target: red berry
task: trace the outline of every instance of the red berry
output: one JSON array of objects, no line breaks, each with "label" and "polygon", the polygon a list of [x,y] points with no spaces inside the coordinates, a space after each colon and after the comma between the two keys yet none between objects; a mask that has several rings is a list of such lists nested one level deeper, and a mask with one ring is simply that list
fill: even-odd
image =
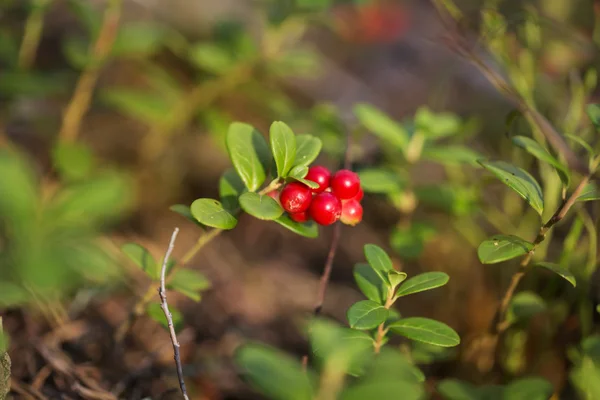
[{"label": "red berry", "polygon": [[364,191],[363,191],[362,187],[360,187],[358,192],[352,199],[357,201],[359,202],[363,199],[364,195]]},{"label": "red berry", "polygon": [[309,209],[310,217],[319,224],[324,226],[333,224],[340,218],[342,209],[341,201],[334,195],[328,192],[324,192],[316,195],[313,199]]},{"label": "red berry", "polygon": [[357,195],[360,189],[360,180],[357,174],[349,170],[342,169],[335,173],[331,179],[331,187],[334,194],[341,200],[350,199]]},{"label": "red berry", "polygon": [[308,211],[304,211],[304,212],[289,214],[290,217],[293,221],[301,223],[307,222],[309,219],[309,215]]},{"label": "red berry", "polygon": [[305,211],[309,208],[312,198],[312,193],[309,187],[299,182],[293,182],[286,185],[282,190],[280,194],[280,201],[283,208],[289,213],[297,213]]},{"label": "red berry", "polygon": [[340,221],[344,224],[353,226],[361,222],[363,214],[363,209],[359,201],[355,199],[353,199],[342,202],[342,211]]},{"label": "red berry", "polygon": [[275,190],[273,190],[268,193],[267,194],[267,195],[275,200],[279,203],[279,198],[280,194],[279,191]]},{"label": "red berry", "polygon": [[331,175],[330,171],[326,168],[322,166],[314,166],[309,168],[307,175],[306,174],[305,179],[315,182],[320,186],[315,189],[311,190],[316,193],[320,193],[326,190],[329,186]]}]

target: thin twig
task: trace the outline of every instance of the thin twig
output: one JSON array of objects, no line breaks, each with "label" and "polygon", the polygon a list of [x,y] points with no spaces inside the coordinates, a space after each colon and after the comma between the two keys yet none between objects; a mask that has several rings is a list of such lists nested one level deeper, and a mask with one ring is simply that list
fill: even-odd
[{"label": "thin twig", "polygon": [[33,64],[39,45],[42,34],[44,22],[44,13],[50,0],[38,0],[33,3],[31,12],[26,21],[22,40],[18,56],[18,67],[23,70],[29,69]]},{"label": "thin twig", "polygon": [[61,129],[58,136],[60,141],[69,142],[75,141],[79,133],[82,120],[90,106],[93,91],[98,80],[100,72],[108,57],[117,34],[119,21],[121,16],[121,10],[122,0],[110,0],[103,17],[103,21],[87,65],[78,80],[72,97],[68,105],[64,114]]},{"label": "thin twig", "polygon": [[180,345],[177,339],[174,326],[173,319],[168,307],[165,282],[167,265],[179,231],[179,228],[175,228],[172,235],[171,239],[162,264],[159,294],[161,302],[161,308],[167,320],[169,329],[170,336],[174,352],[174,360],[176,365],[180,388],[181,388],[182,394],[185,400],[189,400],[183,376],[182,366],[180,356]]}]

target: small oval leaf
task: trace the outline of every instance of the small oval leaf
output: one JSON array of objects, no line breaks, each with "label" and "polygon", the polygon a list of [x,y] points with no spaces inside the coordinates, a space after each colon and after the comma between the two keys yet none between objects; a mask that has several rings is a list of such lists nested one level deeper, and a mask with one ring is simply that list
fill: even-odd
[{"label": "small oval leaf", "polygon": [[420,274],[405,281],[399,288],[395,296],[396,298],[440,287],[446,284],[449,280],[449,276],[445,273],[435,271],[437,272],[429,272]]},{"label": "small oval leaf", "polygon": [[368,329],[372,329],[385,322],[389,314],[388,310],[380,304],[371,300],[363,300],[352,305],[347,312],[347,317],[351,328],[361,330]]},{"label": "small oval leaf", "polygon": [[576,200],[579,202],[593,201],[600,200],[600,190],[596,184],[592,182],[589,182],[584,188],[581,193],[577,198]]},{"label": "small oval leaf", "polygon": [[271,148],[276,165],[277,171],[279,177],[286,177],[294,164],[296,155],[296,139],[294,133],[288,125],[280,121],[274,121],[270,128],[270,138]]},{"label": "small oval leaf", "polygon": [[293,179],[302,183],[309,187],[314,189],[319,187],[318,183],[305,179],[304,179],[308,172],[309,167],[300,165],[295,167],[289,172],[288,176]]},{"label": "small oval leaf", "polygon": [[318,138],[311,135],[304,134],[296,136],[296,149],[295,166],[307,166],[311,164],[318,156],[321,150],[322,146],[322,141]]},{"label": "small oval leaf", "polygon": [[567,168],[563,165],[552,155],[536,141],[530,138],[522,136],[515,136],[512,140],[514,144],[522,148],[539,160],[547,163],[554,167],[561,180],[565,186],[568,186],[570,181],[569,172]]},{"label": "small oval leaf", "polygon": [[267,195],[262,195],[252,192],[248,192],[243,194],[239,197],[240,207],[247,213],[261,220],[274,220],[280,217],[284,211],[277,201]]},{"label": "small oval leaf", "polygon": [[568,269],[564,268],[558,264],[547,262],[540,262],[535,264],[535,266],[542,267],[547,269],[551,271],[560,276],[567,281],[574,287],[576,287],[576,278]]},{"label": "small oval leaf", "polygon": [[393,323],[388,327],[391,331],[408,338],[414,340],[443,347],[452,347],[460,344],[460,337],[454,330],[444,323],[431,319],[419,317],[412,317],[410,318],[405,318]]},{"label": "small oval leaf", "polygon": [[533,248],[533,244],[519,237],[512,235],[495,235],[495,236],[481,243],[478,249],[478,256],[481,263],[486,264],[490,264],[497,263],[515,258],[526,254]]},{"label": "small oval leaf", "polygon": [[191,206],[191,213],[201,224],[212,227],[226,230],[233,229],[237,224],[237,219],[227,211],[219,201],[208,198],[202,198],[194,201]]},{"label": "small oval leaf", "polygon": [[364,253],[366,258],[368,262],[375,271],[382,279],[387,285],[389,282],[387,275],[388,272],[394,269],[392,262],[390,258],[384,250],[378,246],[372,244],[368,244],[364,246]]},{"label": "small oval leaf", "polygon": [[200,301],[201,297],[200,292],[210,288],[210,283],[206,277],[199,272],[189,269],[179,269],[174,273],[167,286],[168,289],[174,290],[184,295],[197,302]]},{"label": "small oval leaf", "polygon": [[543,201],[543,196],[541,188],[538,182],[527,171],[502,161],[496,161],[492,162],[479,160],[479,162],[484,168],[493,173],[496,177],[522,197],[539,215],[542,215],[544,206]]},{"label": "small oval leaf", "polygon": [[354,277],[358,287],[367,298],[380,304],[383,304],[385,300],[385,289],[386,285],[380,277],[369,264],[357,264],[354,269]]},{"label": "small oval leaf", "polygon": [[154,280],[158,280],[160,276],[160,272],[158,264],[148,250],[142,246],[136,243],[127,243],[121,246],[121,251],[136,265],[142,269],[150,278]]},{"label": "small oval leaf", "polygon": [[182,204],[175,204],[168,208],[172,211],[182,216],[192,222],[193,222],[199,226],[203,227],[202,226],[193,216],[191,212],[191,210],[189,206]]},{"label": "small oval leaf", "polygon": [[295,233],[308,238],[318,238],[318,228],[317,224],[312,221],[301,223],[293,221],[287,214],[284,214],[274,221],[277,223]]},{"label": "small oval leaf", "polygon": [[244,183],[234,169],[229,168],[221,176],[219,182],[219,196],[224,208],[233,214],[238,211],[239,205],[238,197],[246,190]]},{"label": "small oval leaf", "polygon": [[271,158],[270,152],[263,136],[249,124],[234,122],[229,127],[226,137],[226,145],[230,158],[235,169],[249,191],[256,191],[264,182],[270,164]]},{"label": "small oval leaf", "polygon": [[393,145],[402,150],[405,150],[408,145],[409,139],[408,132],[399,123],[395,121],[383,112],[368,104],[362,104],[355,105],[354,113],[362,125],[381,139]]}]

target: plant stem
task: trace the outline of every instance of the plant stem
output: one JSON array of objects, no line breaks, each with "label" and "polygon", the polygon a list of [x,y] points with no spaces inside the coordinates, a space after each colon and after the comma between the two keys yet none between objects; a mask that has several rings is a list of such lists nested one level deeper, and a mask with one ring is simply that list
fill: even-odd
[{"label": "plant stem", "polygon": [[173,321],[172,315],[168,307],[165,280],[165,274],[170,256],[174,247],[175,241],[179,231],[179,228],[175,228],[172,235],[171,239],[162,264],[160,284],[158,291],[161,302],[161,308],[167,320],[171,340],[174,352],[174,359],[176,366],[179,383],[182,394],[185,400],[189,400],[183,376],[183,374],[180,353],[180,345],[177,339]]},{"label": "plant stem", "polygon": [[87,65],[78,80],[72,97],[63,116],[62,126],[58,136],[59,140],[65,142],[73,142],[77,139],[83,117],[89,109],[93,91],[98,80],[101,69],[106,62],[117,34],[119,21],[121,16],[121,12],[122,0],[110,0],[105,12],[99,32]]},{"label": "plant stem", "polygon": [[18,67],[22,70],[28,70],[33,64],[41,38],[44,24],[44,13],[48,4],[50,3],[50,0],[37,0],[33,2],[32,9],[26,21],[22,40],[18,56]]},{"label": "plant stem", "polygon": [[502,333],[510,326],[506,320],[506,314],[511,301],[520,282],[525,275],[536,249],[545,239],[547,232],[560,221],[562,220],[575,203],[577,199],[585,187],[589,182],[591,177],[591,173],[584,177],[568,199],[561,205],[547,222],[541,227],[539,232],[533,243],[532,249],[525,255],[520,264],[519,269],[511,278],[511,280],[501,300],[499,308],[497,312],[496,318],[494,318],[495,324],[492,332],[498,335]]},{"label": "plant stem", "polygon": [[[387,329],[385,329],[385,322],[379,325],[377,329],[377,333],[374,344],[374,352],[379,355],[386,333],[387,335]],[[394,294],[394,290],[390,288],[388,291],[386,301],[384,307],[389,310],[395,301]]]}]

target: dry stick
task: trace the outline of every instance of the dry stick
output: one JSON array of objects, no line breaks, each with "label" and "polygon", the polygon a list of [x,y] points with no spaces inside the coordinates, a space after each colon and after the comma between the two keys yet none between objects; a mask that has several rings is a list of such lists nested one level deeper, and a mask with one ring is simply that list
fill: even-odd
[{"label": "dry stick", "polygon": [[103,21],[88,64],[79,78],[72,97],[64,113],[61,129],[58,136],[59,140],[63,142],[75,142],[79,133],[81,122],[90,105],[93,91],[99,78],[100,71],[109,55],[117,33],[121,12],[121,4],[122,0],[111,0],[104,14]]},{"label": "dry stick", "polygon": [[24,30],[23,39],[19,50],[18,59],[18,67],[23,70],[29,69],[33,64],[39,45],[42,34],[44,22],[44,11],[51,0],[37,0],[32,6],[33,8],[26,21]]},{"label": "dry stick", "polygon": [[182,366],[180,356],[180,345],[177,339],[172,316],[169,310],[167,300],[165,278],[168,261],[175,244],[176,239],[180,228],[175,227],[170,242],[163,261],[161,272],[160,287],[158,292],[161,302],[161,308],[167,320],[171,340],[174,352],[174,359],[176,366],[179,383],[184,399],[189,400],[183,376]]}]

